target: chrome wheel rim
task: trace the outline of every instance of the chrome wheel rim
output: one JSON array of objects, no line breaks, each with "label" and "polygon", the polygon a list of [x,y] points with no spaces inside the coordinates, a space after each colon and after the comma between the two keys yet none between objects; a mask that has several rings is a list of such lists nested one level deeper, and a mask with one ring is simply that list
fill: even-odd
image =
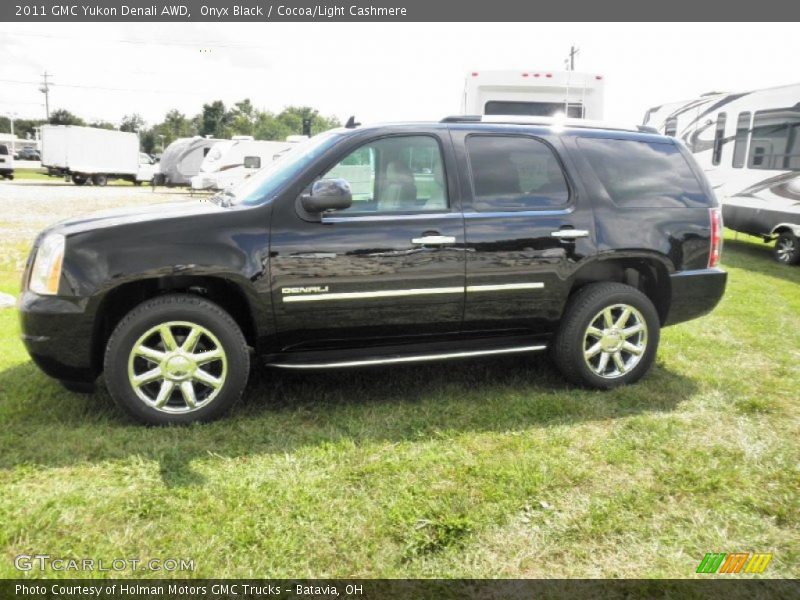
[{"label": "chrome wheel rim", "polygon": [[788,262],[791,258],[795,251],[795,247],[794,240],[785,236],[777,241],[775,250],[778,260],[782,262]]},{"label": "chrome wheel rim", "polygon": [[600,311],[591,319],[584,335],[583,345],[584,361],[593,373],[607,379],[618,378],[630,372],[640,361],[647,347],[647,327],[646,322],[640,311],[634,307],[626,304],[615,304]]},{"label": "chrome wheel rim", "polygon": [[129,355],[128,368],[129,383],[139,399],[149,407],[158,411],[172,414],[194,412],[210,404],[219,394],[224,386],[227,374],[227,359],[224,349],[216,336],[205,327],[186,321],[171,321],[154,326],[142,335],[133,346]]}]

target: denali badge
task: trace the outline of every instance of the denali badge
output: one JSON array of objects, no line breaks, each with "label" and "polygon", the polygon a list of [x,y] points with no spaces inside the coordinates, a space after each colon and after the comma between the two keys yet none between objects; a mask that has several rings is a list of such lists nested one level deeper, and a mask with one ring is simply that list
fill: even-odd
[{"label": "denali badge", "polygon": [[329,286],[308,286],[304,287],[294,287],[282,288],[282,294],[302,294],[323,293],[327,293],[329,290]]}]

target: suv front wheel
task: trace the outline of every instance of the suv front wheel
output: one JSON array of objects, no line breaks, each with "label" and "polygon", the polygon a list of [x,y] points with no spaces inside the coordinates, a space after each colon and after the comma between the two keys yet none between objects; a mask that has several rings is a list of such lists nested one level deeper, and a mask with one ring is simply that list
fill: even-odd
[{"label": "suv front wheel", "polygon": [[574,383],[595,388],[608,389],[637,381],[648,371],[656,355],[660,332],[659,318],[655,308],[647,296],[633,287],[618,283],[607,282],[590,284],[580,289],[571,299],[554,342],[553,351],[555,362],[565,377]]},{"label": "suv front wheel", "polygon": [[125,316],[110,336],[105,355],[105,379],[111,395],[117,404],[137,420],[152,425],[184,424],[196,421],[210,421],[223,415],[242,395],[249,372],[249,351],[241,330],[231,316],[216,304],[194,295],[171,294],[145,301]]}]

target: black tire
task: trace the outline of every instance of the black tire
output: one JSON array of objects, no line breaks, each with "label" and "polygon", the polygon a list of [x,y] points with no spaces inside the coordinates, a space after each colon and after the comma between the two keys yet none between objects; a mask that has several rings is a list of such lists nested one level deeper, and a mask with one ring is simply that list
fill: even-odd
[{"label": "black tire", "polygon": [[85,394],[92,394],[95,390],[95,386],[94,382],[80,382],[64,380],[60,380],[61,385],[66,389],[72,393]]},{"label": "black tire", "polygon": [[[631,286],[612,282],[589,284],[577,291],[569,302],[552,347],[553,358],[558,368],[569,381],[578,385],[602,389],[608,389],[635,382],[648,372],[656,356],[660,334],[660,322],[656,309],[646,295]],[[633,308],[628,324],[642,321],[645,327],[643,333],[633,334],[631,338],[624,338],[614,322],[620,318],[624,310],[620,305]],[[608,330],[610,334],[601,338],[588,333],[589,327],[603,321],[602,312],[611,306],[612,324]],[[641,349],[641,353],[636,355],[625,350],[624,342],[631,342],[631,346]],[[601,368],[602,354],[608,354],[602,376],[592,369]],[[619,359],[627,371],[620,369],[614,360],[615,354],[619,354]],[[597,350],[591,358],[586,359],[583,354],[588,350]]]},{"label": "black tire", "polygon": [[81,186],[86,184],[88,180],[89,179],[85,176],[77,175],[78,174],[73,174],[71,178],[73,183],[76,185]]},{"label": "black tire", "polygon": [[773,258],[779,263],[787,265],[795,265],[800,263],[800,239],[790,231],[783,231],[777,238],[773,252]]},{"label": "black tire", "polygon": [[106,186],[108,181],[107,175],[103,174],[97,174],[92,177],[93,184],[96,186]]},{"label": "black tire", "polygon": [[[184,424],[210,421],[221,417],[240,399],[247,382],[250,361],[248,348],[241,330],[231,316],[219,306],[201,297],[183,294],[170,294],[145,301],[128,313],[114,330],[107,345],[104,362],[106,383],[112,397],[119,406],[138,421],[153,425]],[[137,361],[149,359],[131,358],[134,345],[145,345],[141,338],[155,327],[168,322],[187,322],[204,329],[212,335],[206,339],[212,347],[217,344],[222,348],[227,366],[215,375],[223,381],[215,396],[202,405],[202,393],[207,392],[207,397],[214,391],[199,383],[198,408],[187,411],[189,405],[181,388],[177,386],[170,394],[166,406],[160,410],[137,394],[156,396],[156,389],[147,390],[145,386],[156,386],[161,390],[168,379],[159,375],[159,379],[136,390],[128,375],[129,363],[136,369]],[[183,345],[180,336],[180,326],[173,326],[174,340],[177,345]],[[156,369],[156,361],[151,362],[139,370]],[[159,334],[155,334],[162,342],[161,351],[168,347]],[[179,386],[185,382],[172,384]]]}]

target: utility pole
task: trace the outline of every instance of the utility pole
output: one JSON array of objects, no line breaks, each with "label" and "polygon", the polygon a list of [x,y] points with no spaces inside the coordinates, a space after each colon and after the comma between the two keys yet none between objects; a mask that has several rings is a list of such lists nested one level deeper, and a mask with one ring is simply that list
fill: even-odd
[{"label": "utility pole", "polygon": [[571,45],[570,51],[568,57],[565,61],[567,65],[569,71],[574,71],[575,67],[575,56],[580,52],[579,48],[575,47],[575,45]]},{"label": "utility pole", "polygon": [[43,74],[43,82],[41,87],[39,88],[40,92],[44,93],[45,95],[46,117],[49,123],[50,114],[49,111],[49,89],[48,74],[46,69]]},{"label": "utility pole", "polygon": [[16,152],[15,143],[14,119],[18,115],[15,113],[9,113],[10,128],[11,140],[11,153],[13,157]]}]

